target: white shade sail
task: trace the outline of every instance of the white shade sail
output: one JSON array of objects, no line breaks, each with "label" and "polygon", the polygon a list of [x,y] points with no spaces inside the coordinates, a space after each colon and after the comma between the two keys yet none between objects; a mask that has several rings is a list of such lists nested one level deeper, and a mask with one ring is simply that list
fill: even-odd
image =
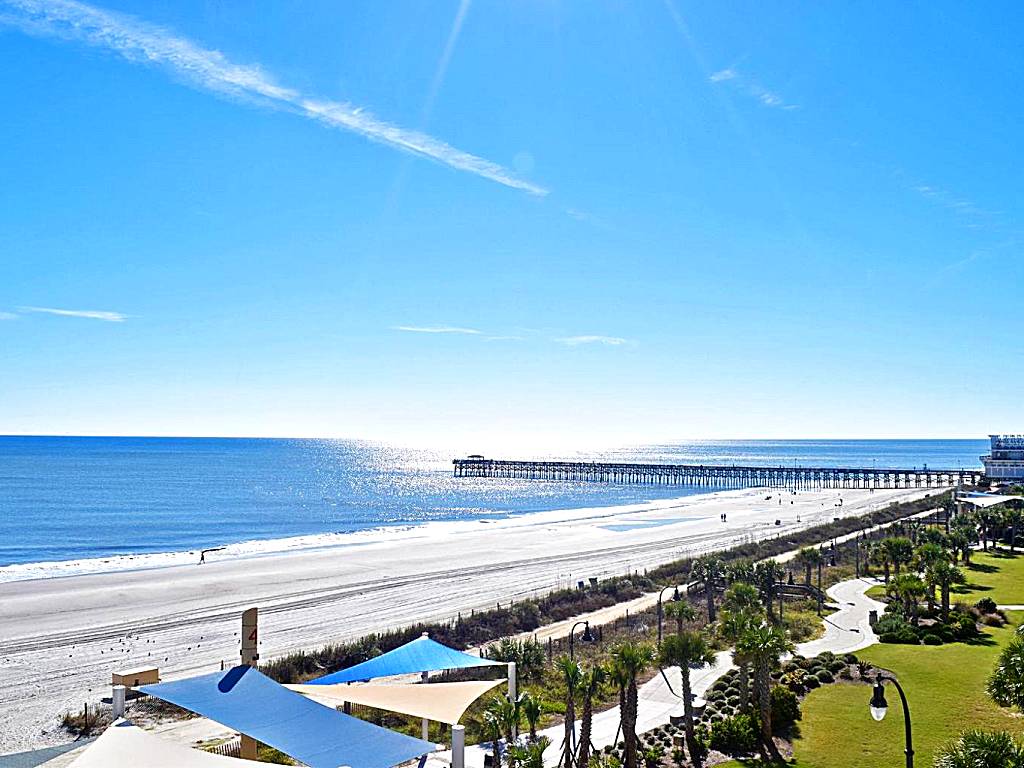
[{"label": "white shade sail", "polygon": [[194,749],[172,742],[166,741],[139,728],[127,721],[121,720],[111,726],[71,763],[69,768],[243,768],[249,764],[235,758],[226,757]]},{"label": "white shade sail", "polygon": [[320,703],[330,706],[339,706],[346,702],[372,707],[444,723],[455,724],[474,701],[489,690],[503,683],[504,679],[497,680],[437,683],[381,684],[287,685],[291,690],[304,694]]},{"label": "white shade sail", "polygon": [[1017,496],[982,494],[970,494],[957,497],[957,501],[970,504],[980,508],[984,508],[1014,501],[1019,502],[1024,501],[1024,498]]}]

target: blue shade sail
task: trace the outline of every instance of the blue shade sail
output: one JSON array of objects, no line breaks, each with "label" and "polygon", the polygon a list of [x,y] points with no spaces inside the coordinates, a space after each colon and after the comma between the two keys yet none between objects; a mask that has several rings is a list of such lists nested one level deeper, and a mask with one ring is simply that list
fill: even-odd
[{"label": "blue shade sail", "polygon": [[367,661],[334,673],[309,681],[308,685],[324,685],[350,682],[365,681],[381,677],[424,672],[487,666],[503,665],[505,663],[474,656],[445,646],[424,636]]},{"label": "blue shade sail", "polygon": [[435,744],[385,729],[323,706],[285,688],[253,668],[240,665],[229,670],[182,680],[139,687],[141,691],[204,716],[271,746],[313,768],[388,768],[436,750]]}]

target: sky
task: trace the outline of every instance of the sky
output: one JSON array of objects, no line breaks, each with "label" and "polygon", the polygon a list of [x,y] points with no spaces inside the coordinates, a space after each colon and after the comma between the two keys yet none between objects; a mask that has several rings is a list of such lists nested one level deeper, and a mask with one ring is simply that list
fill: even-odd
[{"label": "sky", "polygon": [[990,432],[1024,432],[1022,266],[1024,11],[1016,3],[695,3],[678,0],[427,0],[257,3],[0,0],[0,433],[350,437],[458,447],[594,446],[693,438],[983,437]]}]

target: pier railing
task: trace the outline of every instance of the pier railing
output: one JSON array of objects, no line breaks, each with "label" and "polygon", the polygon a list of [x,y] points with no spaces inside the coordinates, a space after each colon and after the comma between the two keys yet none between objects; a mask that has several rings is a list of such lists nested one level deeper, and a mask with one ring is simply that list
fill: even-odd
[{"label": "pier railing", "polygon": [[621,484],[671,485],[734,488],[746,487],[902,489],[975,485],[984,477],[982,470],[946,469],[916,469],[805,467],[767,467],[745,466],[505,460],[469,458],[453,460],[454,476],[458,478],[506,478],[536,480],[602,482]]}]

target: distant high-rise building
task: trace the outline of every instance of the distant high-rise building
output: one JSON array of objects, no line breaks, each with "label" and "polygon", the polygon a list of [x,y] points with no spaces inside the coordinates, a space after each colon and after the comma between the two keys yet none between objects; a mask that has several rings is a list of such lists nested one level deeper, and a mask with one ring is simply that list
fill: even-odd
[{"label": "distant high-rise building", "polygon": [[1024,481],[1024,435],[990,435],[990,453],[980,457],[985,467],[985,474],[990,480],[999,482],[1014,481]]}]

